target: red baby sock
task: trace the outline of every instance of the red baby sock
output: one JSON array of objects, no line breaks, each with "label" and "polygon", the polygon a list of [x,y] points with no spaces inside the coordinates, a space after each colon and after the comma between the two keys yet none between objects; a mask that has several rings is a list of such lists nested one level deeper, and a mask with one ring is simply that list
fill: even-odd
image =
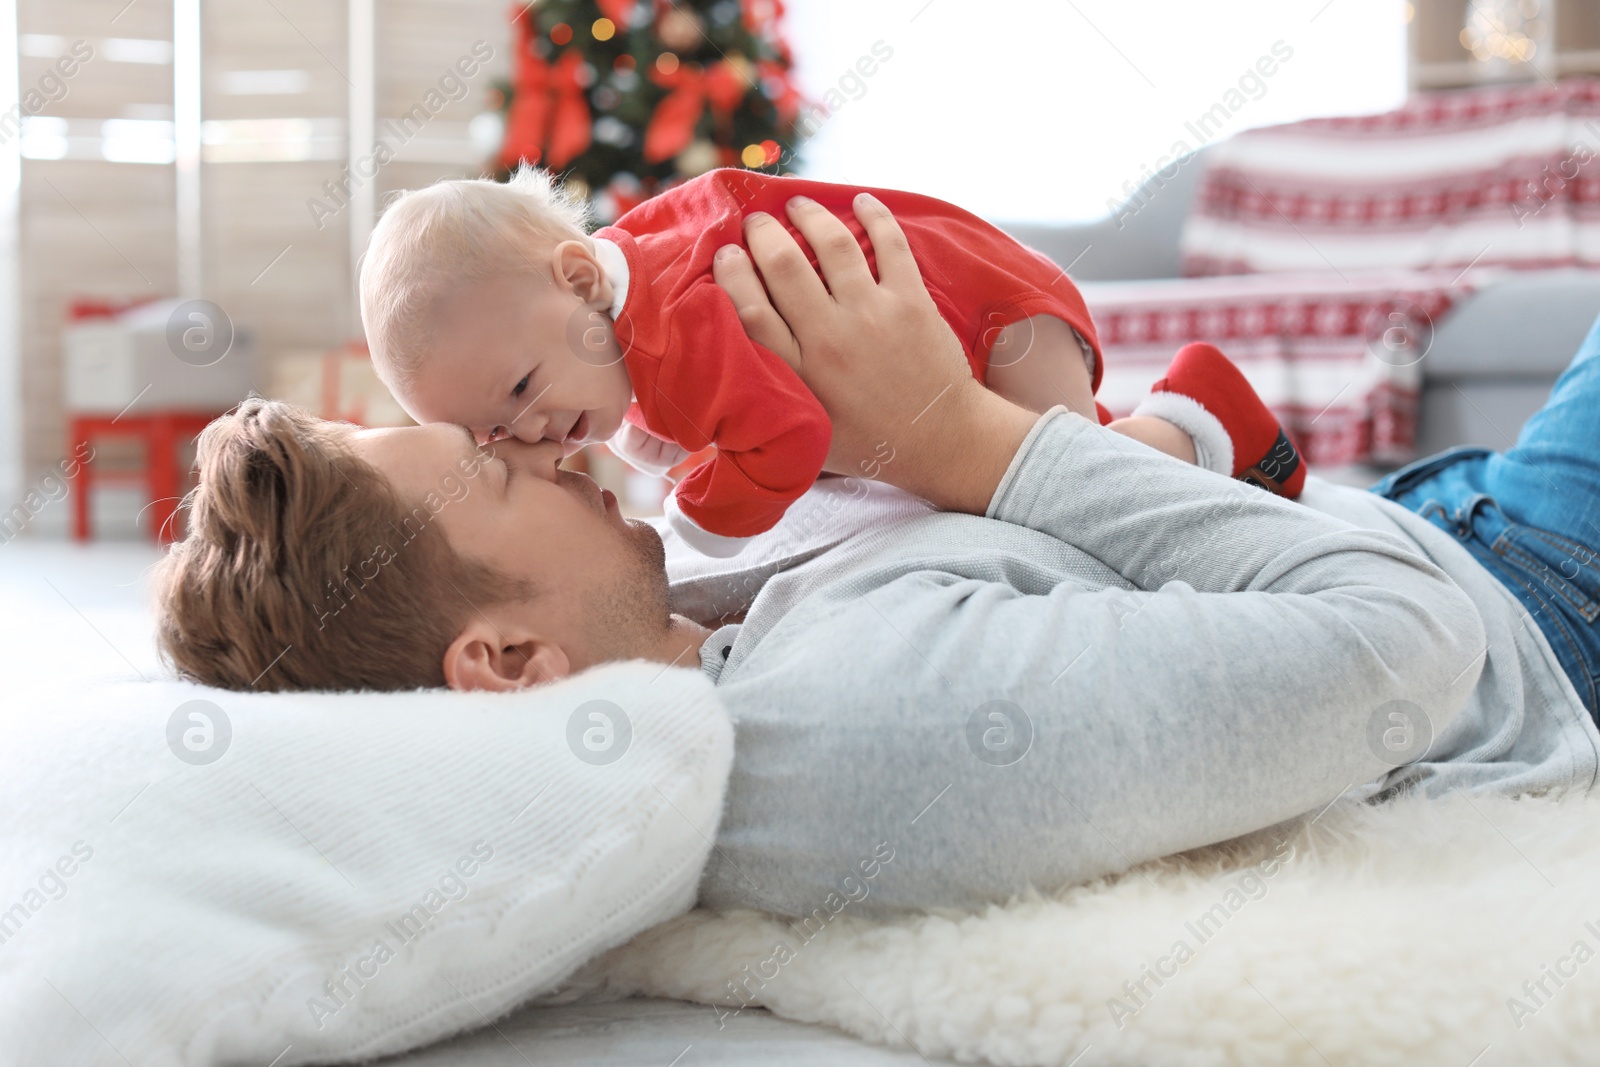
[{"label": "red baby sock", "polygon": [[1102,426],[1108,425],[1114,420],[1114,416],[1106,407],[1096,400],[1095,404],[1098,420]]},{"label": "red baby sock", "polygon": [[1169,367],[1167,376],[1153,385],[1150,394],[1132,414],[1160,417],[1188,433],[1195,444],[1198,464],[1294,500],[1302,492],[1307,468],[1281,426],[1237,367],[1214,346],[1203,343],[1192,343],[1179,350]]}]

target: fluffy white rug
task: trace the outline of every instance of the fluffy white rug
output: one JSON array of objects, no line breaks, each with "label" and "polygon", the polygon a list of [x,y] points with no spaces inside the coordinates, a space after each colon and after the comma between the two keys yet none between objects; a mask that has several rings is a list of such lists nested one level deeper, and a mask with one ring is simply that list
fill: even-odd
[{"label": "fluffy white rug", "polygon": [[1600,801],[1472,799],[1458,794],[1436,801],[1404,800],[1377,808],[1345,801],[1306,826],[1286,827],[1141,868],[1115,879],[968,915],[920,915],[887,922],[862,921],[845,908],[816,933],[760,913],[692,913],[650,931],[587,966],[566,995],[637,994],[682,998],[708,1004],[708,1021],[758,1005],[790,1018],[829,1024],[876,1043],[913,1047],[924,1056],[1007,1065],[1440,1065],[1593,1064],[1600,1056]]}]

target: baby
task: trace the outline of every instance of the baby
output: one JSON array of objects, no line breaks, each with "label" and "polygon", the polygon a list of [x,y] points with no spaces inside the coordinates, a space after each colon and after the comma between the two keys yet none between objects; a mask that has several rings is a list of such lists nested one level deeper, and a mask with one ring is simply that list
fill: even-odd
[{"label": "baby", "polygon": [[445,421],[466,425],[483,444],[505,437],[564,441],[569,451],[602,440],[637,469],[661,475],[709,444],[717,451],[680,480],[666,503],[667,521],[688,544],[709,555],[733,556],[749,538],[772,527],[819,476],[829,449],[831,425],[825,412],[784,359],[746,337],[731,299],[712,280],[712,257],[725,244],[742,243],[742,222],[750,214],[764,211],[794,232],[784,205],[793,197],[808,197],[846,223],[874,262],[851,201],[867,191],[888,207],[903,230],[934,303],[959,338],[975,378],[1010,400],[1037,412],[1059,404],[1168,454],[1291,497],[1298,495],[1306,471],[1278,423],[1230,361],[1211,345],[1187,345],[1131,417],[1115,420],[1094,399],[1104,368],[1096,333],[1081,296],[1062,267],[952,204],[909,193],[862,189],[734,169],[715,170],[670,189],[588,236],[586,205],[539,170],[525,166],[506,183],[455,179],[404,194],[389,207],[375,229],[359,278],[363,321],[377,371],[404,409],[420,422]]}]

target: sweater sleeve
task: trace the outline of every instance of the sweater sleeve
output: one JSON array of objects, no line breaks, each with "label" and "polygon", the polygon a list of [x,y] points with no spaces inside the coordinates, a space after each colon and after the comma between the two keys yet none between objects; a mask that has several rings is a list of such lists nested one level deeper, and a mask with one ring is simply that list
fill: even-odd
[{"label": "sweater sleeve", "polygon": [[[1436,733],[1457,715],[1475,685],[1484,645],[1484,628],[1473,602],[1443,571],[1396,535],[1365,529],[1167,456],[1058,407],[1040,419],[1023,443],[992,498],[987,516],[1053,536],[1094,557],[1128,582],[1129,591],[1107,590],[1110,600],[1122,599],[1112,634],[1060,617],[1050,599],[1033,598],[1041,626],[1063,625],[1062,669],[1081,651],[1101,662],[1069,687],[1096,706],[1173,703],[1173,696],[1198,714],[1178,720],[1197,746],[1222,722],[1264,740],[1282,733],[1272,750],[1289,753],[1299,746],[1293,735],[1310,726],[1359,741],[1373,711],[1397,699],[1422,708]],[[1365,781],[1385,770],[1363,743],[1318,759],[1331,784],[1334,777]],[[1294,708],[1293,716],[1240,715],[1250,706]]]},{"label": "sweater sleeve", "polygon": [[[1040,419],[1022,445],[992,499],[988,515],[1070,543],[1125,579],[1128,588],[1087,589],[1067,581],[1043,596],[1022,594],[1000,583],[939,593],[951,607],[941,641],[966,653],[944,670],[972,705],[988,694],[1008,700],[1031,716],[1040,760],[1073,803],[1057,814],[1090,831],[1076,838],[1063,876],[1074,881],[1258,829],[1309,812],[1401,763],[1383,739],[1395,725],[1423,738],[1412,759],[1458,715],[1476,685],[1485,646],[1485,628],[1473,602],[1443,571],[1395,535],[1367,530],[1169,457],[1057,407]],[[995,831],[979,820],[963,829],[974,837]],[[906,629],[886,598],[875,606]],[[929,604],[905,606],[926,618]],[[993,678],[1012,680],[997,692]]]},{"label": "sweater sleeve", "polygon": [[747,337],[729,296],[708,277],[698,280],[673,310],[673,329],[667,352],[672,353],[658,376],[653,401],[657,418],[676,442],[692,452],[714,443],[717,453],[678,482],[673,495],[679,512],[699,529],[723,538],[745,538],[768,530],[815,481],[825,462],[831,441],[831,423],[821,404],[782,358]]},{"label": "sweater sleeve", "polygon": [[907,568],[889,581],[838,580],[807,615],[790,612],[719,685],[738,716],[740,739],[728,810],[702,896],[707,903],[805,914],[832,877],[883,841],[898,855],[861,906],[863,915],[928,906],[973,907],[1017,893],[1088,881],[1150,859],[1228,839],[1319,810],[1347,790],[1356,792],[1403,761],[1389,740],[1396,728],[1420,739],[1408,757],[1416,760],[1464,707],[1481,671],[1486,629],[1472,601],[1445,573],[1395,535],[1367,530],[1173,459],[1057,407],[1036,422],[993,496],[987,517],[1044,535],[1037,538],[975,528],[967,516],[933,516],[900,534],[892,555]]}]

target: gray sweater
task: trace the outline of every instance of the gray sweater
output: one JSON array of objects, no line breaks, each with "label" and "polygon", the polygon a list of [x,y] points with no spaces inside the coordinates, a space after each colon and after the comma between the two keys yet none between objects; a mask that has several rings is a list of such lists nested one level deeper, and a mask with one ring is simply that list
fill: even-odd
[{"label": "gray sweater", "polygon": [[1386,499],[1314,478],[1297,504],[1170,458],[1058,407],[1039,418],[981,517],[937,512],[906,494],[850,479],[821,482],[754,551],[731,561],[697,562],[668,540],[674,608],[691,613],[749,607],[745,623],[722,627],[701,647],[702,663],[736,722],[736,755],[723,820],[701,890],[702,904],[811,915],[840,903],[863,916],[908,907],[971,907],[1034,888],[1048,890],[1317,811],[1339,797],[1407,787],[1528,792],[1592,785],[1600,738],[1542,635],[1506,590],[1447,534]]}]

